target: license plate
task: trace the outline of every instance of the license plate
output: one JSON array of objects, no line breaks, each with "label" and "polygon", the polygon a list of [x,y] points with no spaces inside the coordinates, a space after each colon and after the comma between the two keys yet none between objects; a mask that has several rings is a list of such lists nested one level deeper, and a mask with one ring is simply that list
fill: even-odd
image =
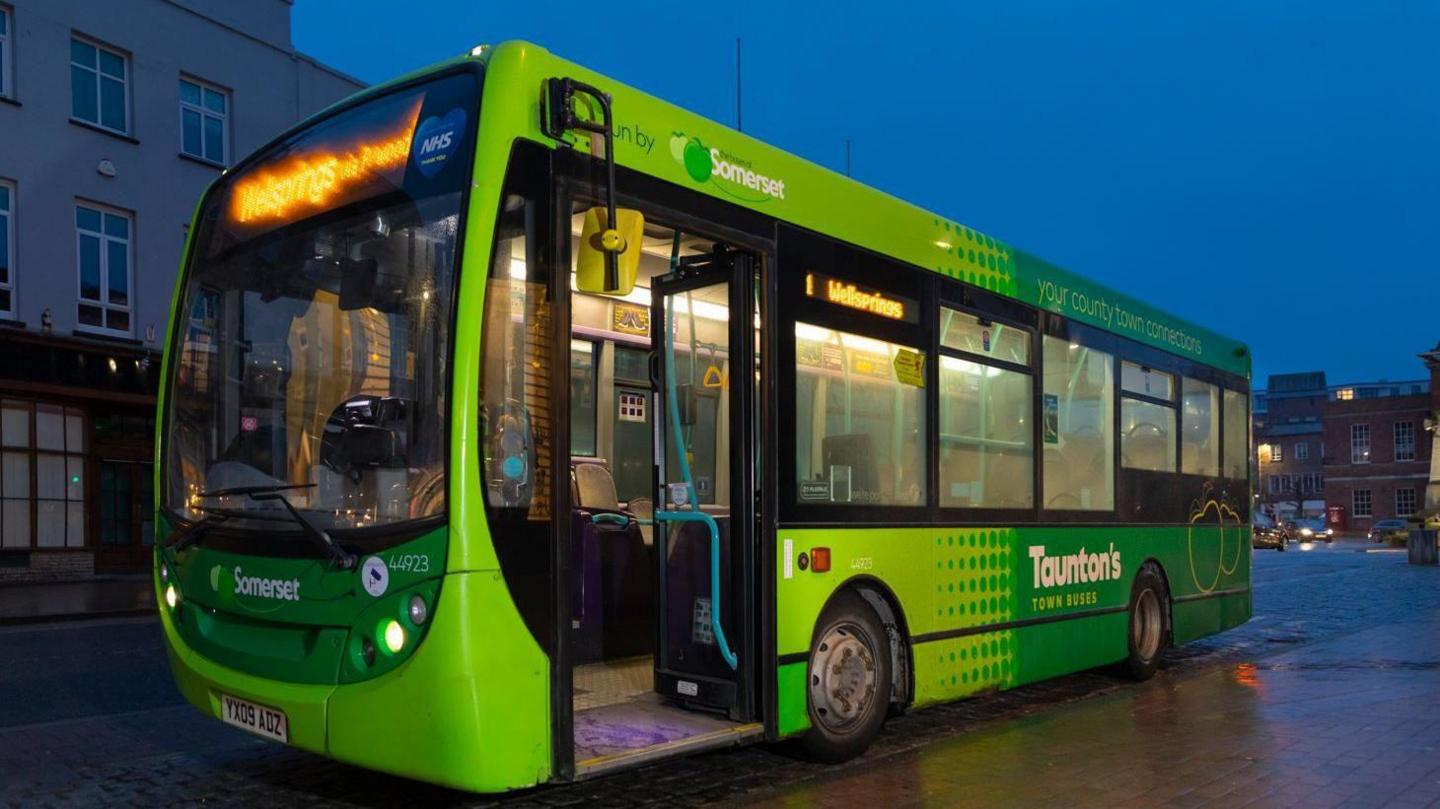
[{"label": "license plate", "polygon": [[261,736],[283,742],[288,742],[288,720],[282,711],[222,694],[222,721]]}]

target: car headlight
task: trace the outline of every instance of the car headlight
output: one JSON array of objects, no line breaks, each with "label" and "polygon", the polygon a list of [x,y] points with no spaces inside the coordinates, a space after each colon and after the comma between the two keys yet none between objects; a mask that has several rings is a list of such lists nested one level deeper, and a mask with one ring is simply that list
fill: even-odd
[{"label": "car headlight", "polygon": [[1299,535],[1308,537],[1313,535],[1313,531],[1308,528],[1302,528]]}]

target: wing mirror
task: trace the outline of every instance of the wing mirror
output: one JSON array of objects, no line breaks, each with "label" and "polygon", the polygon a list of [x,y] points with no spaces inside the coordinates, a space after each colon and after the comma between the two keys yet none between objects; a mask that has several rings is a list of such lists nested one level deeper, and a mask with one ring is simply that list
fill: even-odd
[{"label": "wing mirror", "polygon": [[[614,296],[628,295],[634,288],[638,273],[645,218],[639,211],[620,208],[615,211],[616,227],[610,228],[607,208],[597,206],[586,211],[579,244],[576,269],[576,285],[581,292]],[[613,255],[615,263],[615,279],[607,279],[607,258]]]}]

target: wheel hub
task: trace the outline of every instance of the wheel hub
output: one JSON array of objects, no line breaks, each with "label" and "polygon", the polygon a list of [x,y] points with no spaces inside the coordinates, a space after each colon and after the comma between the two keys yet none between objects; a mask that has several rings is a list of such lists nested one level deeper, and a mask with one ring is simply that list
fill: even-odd
[{"label": "wheel hub", "polygon": [[855,626],[839,625],[830,630],[817,646],[811,662],[810,692],[813,706],[820,722],[832,729],[844,728],[866,715],[875,696],[877,671],[874,652],[865,636]]},{"label": "wheel hub", "polygon": [[1134,647],[1143,660],[1153,660],[1159,651],[1163,629],[1163,620],[1159,600],[1154,591],[1146,588],[1137,598],[1131,622],[1132,640]]}]

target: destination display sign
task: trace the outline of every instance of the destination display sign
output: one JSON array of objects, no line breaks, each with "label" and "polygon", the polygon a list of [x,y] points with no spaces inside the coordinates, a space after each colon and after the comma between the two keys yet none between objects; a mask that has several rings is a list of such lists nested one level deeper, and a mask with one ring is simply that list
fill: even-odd
[{"label": "destination display sign", "polygon": [[806,277],[806,296],[889,319],[913,323],[919,322],[917,302],[911,299],[861,287],[851,282],[833,278],[816,273],[808,273]]}]

